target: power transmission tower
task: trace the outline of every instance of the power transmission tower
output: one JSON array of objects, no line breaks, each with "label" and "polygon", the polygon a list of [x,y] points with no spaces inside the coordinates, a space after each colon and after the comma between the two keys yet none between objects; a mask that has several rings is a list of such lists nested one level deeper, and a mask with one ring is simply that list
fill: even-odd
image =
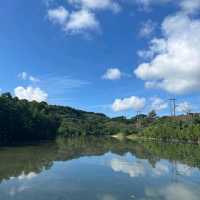
[{"label": "power transmission tower", "polygon": [[171,116],[176,116],[176,99],[175,98],[171,98],[170,100],[169,98],[170,104],[170,110]]}]

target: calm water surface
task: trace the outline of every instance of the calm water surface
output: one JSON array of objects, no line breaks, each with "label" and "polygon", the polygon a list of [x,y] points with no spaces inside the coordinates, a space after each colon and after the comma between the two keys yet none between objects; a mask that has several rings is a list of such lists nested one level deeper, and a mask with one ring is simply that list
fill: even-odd
[{"label": "calm water surface", "polygon": [[173,144],[137,143],[129,141],[123,141],[107,138],[75,138],[77,139],[59,140],[55,142],[29,146],[17,147],[8,147],[0,148],[0,200],[135,200],[200,200],[200,146],[194,145]]}]

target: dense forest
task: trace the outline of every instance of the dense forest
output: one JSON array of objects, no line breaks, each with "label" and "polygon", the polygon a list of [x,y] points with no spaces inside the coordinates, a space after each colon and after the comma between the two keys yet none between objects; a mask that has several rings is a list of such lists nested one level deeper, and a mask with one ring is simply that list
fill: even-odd
[{"label": "dense forest", "polygon": [[141,114],[132,118],[128,119],[122,116],[123,117],[110,118],[103,114],[99,113],[87,112],[68,107],[53,105],[49,105],[45,102],[39,103],[35,101],[30,102],[26,100],[20,100],[16,97],[12,97],[10,93],[5,93],[0,96],[0,144],[11,144],[20,142],[35,141],[53,139],[57,137],[80,136],[100,136],[120,134],[124,136],[132,136],[136,137],[154,139],[168,141],[189,141],[200,142],[200,117],[197,116],[187,120],[182,120],[181,118],[165,117],[157,117],[155,111],[151,111],[148,115]]},{"label": "dense forest", "polygon": [[180,120],[179,118],[173,117],[175,118],[165,117],[159,118],[143,130],[140,134],[142,137],[159,140],[168,141],[172,141],[176,142],[176,141],[200,143],[200,117],[198,116],[197,116],[187,120]]},{"label": "dense forest", "polygon": [[45,102],[39,103],[35,101],[30,102],[26,100],[20,100],[16,97],[12,97],[10,93],[5,93],[0,96],[0,139],[1,143],[7,143],[9,144],[18,142],[29,141],[34,141],[50,139],[56,138],[58,136],[102,135],[111,135],[116,133],[121,132],[128,134],[132,133],[135,129],[135,125],[133,122],[137,119],[125,120],[127,119],[122,117],[116,118],[109,118],[103,114],[82,111],[68,107],[52,105],[49,105]]}]

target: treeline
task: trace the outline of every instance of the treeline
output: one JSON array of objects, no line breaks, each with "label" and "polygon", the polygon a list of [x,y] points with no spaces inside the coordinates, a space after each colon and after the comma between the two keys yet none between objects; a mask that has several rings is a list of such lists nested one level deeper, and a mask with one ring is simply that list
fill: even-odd
[{"label": "treeline", "polygon": [[64,136],[104,135],[108,135],[115,134],[119,132],[122,132],[126,134],[129,134],[135,131],[134,119],[130,120],[126,120],[126,118],[114,118],[112,119],[103,114],[82,111],[78,110],[68,107],[52,105],[49,105],[45,102],[39,103],[35,101],[30,102],[26,100],[20,100],[16,97],[12,97],[10,93],[5,93],[0,96],[0,143],[6,143],[11,144],[11,143],[27,141],[34,141],[52,139],[58,136]]},{"label": "treeline", "polygon": [[35,101],[30,102],[26,100],[20,100],[16,97],[12,97],[10,93],[5,93],[0,96],[0,144],[10,144],[19,142],[34,141],[53,139],[59,136],[63,137],[74,136],[96,136],[121,134],[126,136],[131,135],[147,138],[166,141],[188,141],[200,143],[200,117],[195,117],[190,120],[180,120],[179,118],[163,117],[157,117],[155,111],[151,111],[148,115],[141,114],[130,119],[123,117],[110,118],[103,114],[84,111],[62,106],[49,105],[45,102],[39,103]]},{"label": "treeline", "polygon": [[51,112],[51,110],[46,103],[29,102],[25,100],[20,100],[15,97],[13,98],[9,93],[5,93],[0,96],[0,139],[1,143],[9,143],[25,141],[43,140],[48,139],[54,138],[60,122],[58,116]]},{"label": "treeline", "polygon": [[191,142],[200,143],[200,117],[194,117],[193,119],[189,120],[178,120],[177,118],[163,117],[158,119],[153,123],[142,131],[140,135],[146,138],[148,138],[166,141],[174,141]]}]

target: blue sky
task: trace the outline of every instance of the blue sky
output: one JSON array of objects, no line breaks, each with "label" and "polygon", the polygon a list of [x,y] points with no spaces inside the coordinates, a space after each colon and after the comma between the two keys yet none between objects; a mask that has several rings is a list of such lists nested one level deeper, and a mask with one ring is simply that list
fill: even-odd
[{"label": "blue sky", "polygon": [[0,84],[1,92],[8,91],[22,99],[35,100],[39,101],[44,100],[51,104],[65,105],[90,111],[102,112],[110,116],[124,115],[130,117],[137,111],[147,112],[152,109],[156,109],[159,114],[169,114],[169,109],[167,102],[168,98],[177,97],[178,111],[182,112],[187,110],[198,111],[200,80],[200,21],[199,16],[200,0],[180,0],[176,2],[169,0],[65,0],[36,0],[32,1],[22,0],[7,0],[1,2],[0,13]]}]

